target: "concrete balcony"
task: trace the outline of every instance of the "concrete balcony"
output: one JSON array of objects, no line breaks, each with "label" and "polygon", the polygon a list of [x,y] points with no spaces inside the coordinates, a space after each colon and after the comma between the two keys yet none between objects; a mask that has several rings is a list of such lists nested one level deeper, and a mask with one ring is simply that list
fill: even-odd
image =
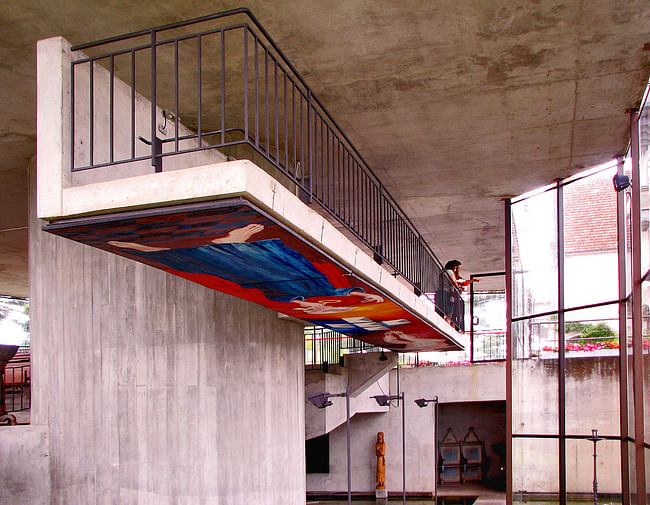
[{"label": "concrete balcony", "polygon": [[[93,61],[74,75],[70,71],[73,60],[83,58],[62,38],[51,38],[38,43],[38,217],[49,222],[45,230],[189,278],[204,285],[260,304],[281,313],[338,331],[395,351],[458,350],[464,345],[464,339],[409,282],[360,243],[336,226],[303,197],[300,186],[290,184],[247,159],[232,160],[218,149],[202,149],[204,140],[193,135],[193,130],[165,112],[116,76],[112,64],[109,70]],[[203,257],[199,269],[185,270],[186,258],[172,265],[161,257],[171,250],[177,255],[198,245],[214,249],[216,243],[228,243],[230,254],[236,248],[241,272],[231,272],[233,263],[211,271],[211,261]],[[271,267],[262,267],[255,273],[242,273],[261,261],[258,244],[281,244],[283,254],[293,255],[289,267],[273,278],[264,277]],[[310,282],[315,278],[327,286],[278,294],[267,286],[271,282]],[[166,130],[159,124],[155,135],[160,143],[161,157],[148,157],[146,141],[154,136],[150,128],[152,117],[177,122]],[[166,149],[171,149],[181,136],[189,150],[162,161]],[[75,170],[75,160],[107,160],[88,170]],[[200,225],[201,231],[192,236],[192,247],[188,247],[186,230]],[[92,83],[86,96],[78,89],[80,81]],[[282,262],[276,251],[263,261]],[[83,125],[92,133],[88,139],[78,133]],[[257,248],[252,257],[242,254],[242,249]],[[144,230],[154,226],[160,231],[154,236]],[[163,226],[173,220],[175,229]]]}]

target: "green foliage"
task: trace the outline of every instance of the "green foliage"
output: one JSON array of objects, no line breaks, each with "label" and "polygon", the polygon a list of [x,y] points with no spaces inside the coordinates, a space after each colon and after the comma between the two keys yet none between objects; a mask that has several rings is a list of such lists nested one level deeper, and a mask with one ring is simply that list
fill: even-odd
[{"label": "green foliage", "polygon": [[608,339],[616,335],[610,327],[604,323],[599,323],[595,325],[589,323],[573,322],[569,322],[565,324],[565,332],[569,333],[572,332],[579,332],[581,333],[580,337],[584,339]]},{"label": "green foliage", "polygon": [[[24,321],[26,322],[22,323],[23,329],[25,332],[29,334],[30,330],[30,326],[29,325],[30,322],[29,317]],[[28,299],[23,307],[23,309],[24,313],[28,316],[29,316],[29,302]]]}]

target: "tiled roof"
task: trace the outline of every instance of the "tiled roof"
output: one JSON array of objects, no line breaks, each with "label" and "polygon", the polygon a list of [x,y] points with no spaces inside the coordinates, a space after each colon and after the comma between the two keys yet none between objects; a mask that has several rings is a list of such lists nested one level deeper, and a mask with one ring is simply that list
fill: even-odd
[{"label": "tiled roof", "polygon": [[612,184],[613,171],[606,170],[599,173],[571,183],[564,186],[565,253],[570,255],[606,252],[617,249],[617,217],[616,194]]}]

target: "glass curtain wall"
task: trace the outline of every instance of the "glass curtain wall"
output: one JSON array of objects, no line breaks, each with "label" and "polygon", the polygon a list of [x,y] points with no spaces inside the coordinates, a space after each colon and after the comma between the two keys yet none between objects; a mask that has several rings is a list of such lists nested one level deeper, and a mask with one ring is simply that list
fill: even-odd
[{"label": "glass curtain wall", "polygon": [[[631,149],[627,157],[513,200],[506,202],[508,301],[508,383],[510,454],[507,499],[515,503],[541,500],[563,504],[577,500],[593,500],[595,486],[601,501],[646,505],[648,501],[650,462],[650,427],[648,422],[650,297],[650,110],[632,115]],[[617,192],[611,181],[617,173],[629,176],[632,185]],[[594,446],[597,455],[594,467]]]}]

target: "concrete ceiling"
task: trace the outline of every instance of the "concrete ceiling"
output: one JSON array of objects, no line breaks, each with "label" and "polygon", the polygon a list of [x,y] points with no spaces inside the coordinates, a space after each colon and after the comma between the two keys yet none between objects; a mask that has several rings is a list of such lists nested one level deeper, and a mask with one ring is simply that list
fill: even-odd
[{"label": "concrete ceiling", "polygon": [[333,0],[326,2],[286,0],[251,0],[245,4],[196,0],[180,2],[71,0],[67,3],[38,0],[0,1],[0,294],[27,296],[27,162],[35,153],[36,121],[35,47],[38,39],[59,35],[76,44],[242,6],[249,7],[290,59],[410,217],[442,261],[459,258],[466,274],[503,270],[503,197],[515,196],[609,159],[625,150],[629,139],[627,109],[639,104],[650,70],[650,51],[644,49],[650,41],[650,3],[646,0],[483,0],[437,0],[378,2],[371,0]]}]

